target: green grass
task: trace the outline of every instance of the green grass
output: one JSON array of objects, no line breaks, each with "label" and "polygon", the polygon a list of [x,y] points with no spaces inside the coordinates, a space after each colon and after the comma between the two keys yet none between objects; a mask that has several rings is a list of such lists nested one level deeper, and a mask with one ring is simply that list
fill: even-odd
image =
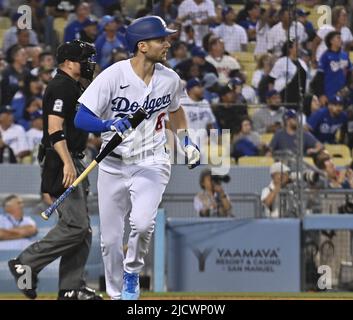
[{"label": "green grass", "polygon": [[[143,292],[141,298],[148,300],[166,300],[164,299],[173,300],[200,300],[204,299],[209,300],[243,300],[241,299],[250,300],[278,300],[287,299],[292,300],[331,299],[335,300],[342,299],[349,299],[353,300],[353,292],[314,292],[292,293],[281,293],[283,292],[275,293],[271,292],[257,293],[236,293],[226,292],[222,293],[214,292],[169,292],[163,293]],[[0,300],[21,300],[26,299],[21,293],[0,293]],[[40,300],[55,300],[58,294],[54,293],[39,293],[38,298]],[[105,299],[109,300],[109,296],[104,295]]]}]

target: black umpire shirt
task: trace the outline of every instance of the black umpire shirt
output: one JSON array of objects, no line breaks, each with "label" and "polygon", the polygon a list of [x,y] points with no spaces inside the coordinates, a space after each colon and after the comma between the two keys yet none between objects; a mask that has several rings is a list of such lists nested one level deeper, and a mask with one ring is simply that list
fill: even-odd
[{"label": "black umpire shirt", "polygon": [[51,146],[49,139],[48,128],[48,115],[55,115],[64,119],[63,128],[66,138],[68,148],[71,153],[81,152],[85,150],[88,136],[88,133],[74,127],[74,120],[79,104],[77,100],[81,95],[83,91],[79,83],[61,70],[59,68],[53,80],[49,82],[48,86],[45,91],[43,99],[43,138],[42,142],[46,148],[50,148]]}]

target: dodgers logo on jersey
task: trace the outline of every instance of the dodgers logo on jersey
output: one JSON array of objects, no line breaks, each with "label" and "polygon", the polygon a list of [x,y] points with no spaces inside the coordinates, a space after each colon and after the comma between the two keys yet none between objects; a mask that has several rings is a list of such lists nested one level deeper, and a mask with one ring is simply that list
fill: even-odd
[{"label": "dodgers logo on jersey", "polygon": [[[150,114],[147,116],[147,120],[154,113],[166,108],[170,105],[171,101],[171,94],[167,94],[161,97],[150,99],[150,96],[147,96],[146,100],[143,102],[142,107]],[[121,113],[125,113],[127,114],[136,112],[139,107],[139,103],[135,101],[131,102],[128,98],[124,97],[116,97],[110,102],[113,104],[112,111]]]}]

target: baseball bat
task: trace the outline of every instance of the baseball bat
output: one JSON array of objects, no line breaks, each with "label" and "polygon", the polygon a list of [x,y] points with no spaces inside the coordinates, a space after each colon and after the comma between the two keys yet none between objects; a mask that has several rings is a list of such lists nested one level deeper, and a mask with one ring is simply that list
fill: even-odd
[{"label": "baseball bat", "polygon": [[[61,196],[55,200],[55,201],[51,206],[41,213],[41,215],[44,220],[48,220],[51,215],[64,200],[74,191],[78,184],[82,182],[88,175],[97,165],[100,162],[121,143],[122,139],[117,132],[110,140],[107,144],[89,165]],[[134,129],[146,118],[148,114],[143,108],[139,108],[135,113],[129,116],[129,121],[133,129]]]}]

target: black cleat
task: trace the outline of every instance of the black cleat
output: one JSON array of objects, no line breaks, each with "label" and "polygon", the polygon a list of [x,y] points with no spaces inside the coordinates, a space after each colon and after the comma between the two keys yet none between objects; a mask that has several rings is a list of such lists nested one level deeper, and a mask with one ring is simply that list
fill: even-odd
[{"label": "black cleat", "polygon": [[36,290],[37,280],[37,276],[33,271],[32,274],[32,288],[30,289],[21,289],[19,286],[19,281],[20,277],[24,275],[27,266],[23,265],[18,259],[11,259],[8,263],[9,268],[16,281],[16,284],[19,289],[24,295],[30,299],[36,299],[37,295]]},{"label": "black cleat", "polygon": [[90,288],[86,287],[84,287],[80,289],[64,290],[59,290],[58,300],[103,300],[103,296],[100,294],[96,294],[94,290]]}]

